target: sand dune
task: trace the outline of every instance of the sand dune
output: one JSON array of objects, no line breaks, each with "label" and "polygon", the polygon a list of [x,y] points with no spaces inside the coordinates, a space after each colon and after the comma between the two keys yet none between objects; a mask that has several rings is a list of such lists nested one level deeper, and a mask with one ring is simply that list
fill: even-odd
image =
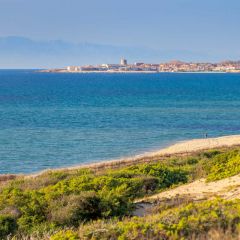
[{"label": "sand dune", "polygon": [[189,202],[192,202],[207,199],[213,199],[217,197],[220,197],[227,200],[240,199],[240,175],[238,175],[213,182],[208,182],[204,179],[200,179],[190,183],[182,185],[173,189],[167,190],[149,197],[146,197],[135,202],[137,207],[133,214],[136,216],[142,217],[151,213],[151,209],[156,205],[154,204],[164,201],[174,199],[183,199],[181,198],[192,200]]},{"label": "sand dune", "polygon": [[212,182],[206,182],[205,179],[201,179],[188,184],[183,185],[173,189],[159,193],[148,198],[146,199],[150,200],[166,198],[173,198],[177,196],[181,197],[182,196],[188,196],[192,198],[193,199],[198,200],[206,198],[209,199],[209,198],[218,196],[227,199],[231,199],[240,198],[240,175],[235,176],[223,179],[218,181]]}]

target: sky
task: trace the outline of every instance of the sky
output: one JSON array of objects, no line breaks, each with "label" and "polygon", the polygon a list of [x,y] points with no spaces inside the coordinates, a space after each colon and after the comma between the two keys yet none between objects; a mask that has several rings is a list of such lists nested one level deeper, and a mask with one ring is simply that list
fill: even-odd
[{"label": "sky", "polygon": [[222,58],[227,59],[236,58],[240,59],[240,52],[239,48],[240,36],[239,26],[240,20],[240,0],[234,0],[138,0],[123,0],[119,1],[109,0],[37,0],[0,0],[0,37],[15,36],[19,36],[29,38],[35,41],[41,41],[60,40],[73,43],[91,43],[117,46],[136,47],[141,47],[164,51],[186,51],[196,55],[196,60],[198,54],[207,60],[217,60]]}]

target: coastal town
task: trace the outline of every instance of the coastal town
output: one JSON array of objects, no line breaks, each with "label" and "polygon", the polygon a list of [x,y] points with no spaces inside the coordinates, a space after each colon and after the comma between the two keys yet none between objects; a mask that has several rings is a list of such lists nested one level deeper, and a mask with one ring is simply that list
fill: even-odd
[{"label": "coastal town", "polygon": [[42,72],[77,73],[89,73],[93,72],[114,73],[148,73],[169,72],[211,72],[240,73],[240,61],[225,61],[217,63],[213,63],[201,62],[203,63],[176,61],[176,60],[164,63],[152,63],[136,62],[132,64],[128,63],[127,59],[121,58],[119,64],[111,64],[113,63],[107,64],[96,65],[74,66],[68,66],[63,68],[42,70]]}]

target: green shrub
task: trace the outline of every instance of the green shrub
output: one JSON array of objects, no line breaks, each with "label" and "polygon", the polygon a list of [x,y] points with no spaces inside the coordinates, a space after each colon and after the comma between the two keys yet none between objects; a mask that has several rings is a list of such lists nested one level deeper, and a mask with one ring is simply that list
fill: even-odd
[{"label": "green shrub", "polygon": [[71,230],[63,230],[61,231],[60,231],[50,237],[50,240],[78,240],[81,238],[79,238],[77,233]]},{"label": "green shrub", "polygon": [[191,203],[184,207],[178,208],[173,209],[165,211],[160,215],[159,220],[161,229],[165,231],[170,237],[176,235],[180,237],[182,236],[186,237],[191,236],[197,236],[208,232],[212,229],[220,228],[224,231],[231,229],[232,233],[236,232],[238,225],[240,222],[240,200],[228,201],[220,199],[215,200],[207,201],[200,203]]},{"label": "green shrub", "polygon": [[125,215],[129,215],[131,211],[133,208],[133,204],[131,200],[127,197],[129,194],[129,190],[127,186],[128,185],[122,185],[114,189],[110,190],[106,188],[102,189],[101,192],[99,192],[101,200],[101,208],[102,216],[103,218],[116,217],[116,216],[121,217]]},{"label": "green shrub", "polygon": [[192,165],[194,165],[198,163],[200,161],[196,158],[188,158],[187,160],[187,164]]},{"label": "green shrub", "polygon": [[7,237],[8,235],[12,234],[17,230],[17,226],[16,221],[15,219],[9,216],[0,215],[0,238],[3,239]]},{"label": "green shrub", "polygon": [[[97,174],[91,171],[84,169],[71,173],[59,171],[55,172],[47,172],[42,175],[32,179],[22,179],[13,181],[6,187],[1,190],[0,195],[0,212],[11,213],[15,212],[15,216],[19,229],[23,232],[30,232],[38,226],[44,225],[46,223],[64,226],[77,226],[83,222],[99,218],[120,217],[129,215],[133,208],[133,203],[134,199],[153,193],[158,190],[165,189],[175,184],[187,182],[188,178],[188,172],[178,167],[177,168],[158,163],[151,164],[142,164],[117,170],[112,170]],[[15,209],[13,212],[8,209]]]},{"label": "green shrub", "polygon": [[98,221],[87,224],[80,227],[79,232],[80,239],[94,239],[98,240],[105,239],[119,239],[123,240],[134,239],[132,240],[159,239],[213,239],[210,237],[206,237],[210,232],[216,230],[231,237],[230,239],[235,236],[239,236],[240,212],[240,200],[229,201],[218,199],[202,202],[201,203],[189,204],[172,208],[170,209],[164,210],[160,213],[146,216],[147,217],[135,217],[123,219],[122,221],[117,220],[105,221]]},{"label": "green shrub", "polygon": [[139,218],[135,217],[133,218],[129,218],[122,221],[112,220],[107,222],[105,221],[97,221],[79,227],[79,235],[80,239],[89,240],[110,240],[114,239],[123,240],[144,240],[148,239],[155,240],[168,240],[167,235],[162,231],[158,231],[158,227],[154,225],[151,221],[147,222],[144,218]]},{"label": "green shrub", "polygon": [[217,155],[221,153],[219,150],[211,150],[207,151],[203,153],[202,152],[202,156],[208,158],[212,158]]},{"label": "green shrub", "polygon": [[208,173],[207,180],[210,181],[214,181],[226,178],[240,173],[240,155],[239,151],[230,151],[232,152],[223,153],[218,155],[212,159],[212,161],[207,164],[206,167]]},{"label": "green shrub", "polygon": [[101,217],[101,212],[100,205],[101,199],[93,192],[83,192],[79,195],[74,195],[64,196],[54,201],[50,204],[50,216],[51,216],[49,220],[59,225],[75,226],[79,226],[80,222],[92,220],[96,219],[100,217]]},{"label": "green shrub", "polygon": [[165,165],[161,163],[156,163],[158,164],[143,164],[131,167],[126,170],[131,171],[136,174],[141,174],[149,176],[156,177],[158,180],[158,188],[156,189],[164,189],[168,188],[173,185],[187,182],[188,178],[188,172],[183,169],[179,168],[171,167]]}]

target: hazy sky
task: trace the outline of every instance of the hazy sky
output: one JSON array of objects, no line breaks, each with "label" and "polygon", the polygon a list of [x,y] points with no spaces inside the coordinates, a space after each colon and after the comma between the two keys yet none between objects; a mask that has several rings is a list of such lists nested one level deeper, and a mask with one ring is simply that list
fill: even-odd
[{"label": "hazy sky", "polygon": [[58,39],[76,42],[88,42],[127,46],[143,46],[155,49],[174,50],[184,50],[195,51],[213,54],[229,55],[239,53],[240,58],[239,44],[240,40],[240,33],[239,29],[240,19],[240,0],[139,0],[123,0],[119,1],[111,0],[22,0],[0,0],[0,37],[12,35],[29,37],[36,40],[49,40]]}]

